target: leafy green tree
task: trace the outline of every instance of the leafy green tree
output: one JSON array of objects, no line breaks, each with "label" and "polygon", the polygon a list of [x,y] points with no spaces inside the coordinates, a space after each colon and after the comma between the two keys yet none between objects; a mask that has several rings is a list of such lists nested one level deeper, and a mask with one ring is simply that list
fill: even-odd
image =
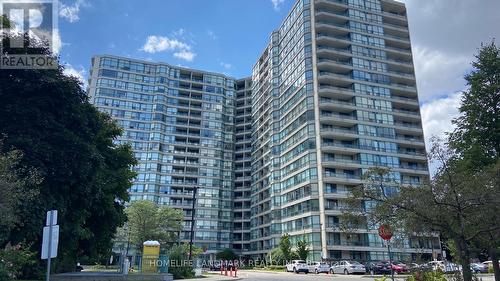
[{"label": "leafy green tree", "polygon": [[[124,204],[129,198],[127,190],[131,185],[131,180],[135,175],[130,168],[136,163],[129,145],[117,145],[114,141],[122,132],[119,126],[106,114],[100,112],[88,102],[88,97],[77,78],[63,75],[63,66],[56,69],[40,70],[24,69],[0,69],[0,133],[5,135],[3,151],[15,149],[24,153],[19,165],[23,167],[33,167],[43,180],[36,186],[30,186],[22,189],[23,194],[38,193],[33,201],[22,201],[18,215],[20,223],[10,231],[8,240],[13,246],[23,241],[33,242],[32,250],[40,252],[41,230],[44,225],[46,211],[56,208],[59,212],[58,223],[61,227],[58,257],[54,262],[56,271],[73,271],[77,258],[83,256],[98,256],[109,252],[112,238],[117,227],[125,222]],[[14,51],[3,47],[3,54]],[[40,53],[51,54],[45,49],[41,48]],[[35,272],[38,266],[33,266]]]},{"label": "leafy green tree", "polygon": [[216,258],[217,260],[221,260],[225,261],[225,260],[229,261],[233,261],[238,259],[238,256],[230,249],[224,249],[216,254]]},{"label": "leafy green tree", "polygon": [[186,279],[193,278],[195,274],[193,270],[193,264],[190,263],[198,256],[203,252],[201,248],[193,247],[193,253],[191,261],[188,256],[189,254],[189,244],[183,244],[181,245],[176,245],[169,249],[169,261],[170,263],[169,272],[173,275],[174,279]]},{"label": "leafy green tree", "polygon": [[461,104],[459,108],[460,116],[452,121],[456,128],[450,136],[450,144],[452,148],[456,149],[469,164],[469,168],[479,170],[486,166],[495,164],[500,155],[500,48],[493,42],[487,45],[483,45],[476,57],[477,61],[472,63],[474,70],[469,74],[465,76],[469,89],[463,93]]},{"label": "leafy green tree", "polygon": [[[464,280],[470,281],[472,277],[469,266],[473,242],[482,234],[498,230],[500,227],[496,222],[500,220],[500,173],[496,170],[487,170],[479,172],[473,172],[462,165],[458,156],[440,143],[434,143],[430,153],[431,159],[438,161],[440,167],[434,179],[420,186],[407,186],[388,181],[387,176],[391,170],[381,168],[371,169],[366,175],[366,184],[358,186],[352,189],[352,200],[370,202],[370,207],[360,213],[359,204],[353,205],[352,209],[346,211],[354,215],[368,217],[369,227],[374,229],[378,224],[386,223],[398,230],[425,235],[439,232],[445,237],[453,240],[459,254],[458,259],[463,268],[463,274]],[[484,223],[479,222],[486,210],[490,210],[492,220]],[[389,192],[395,188],[398,192]]]},{"label": "leafy green tree", "polygon": [[36,186],[41,180],[36,170],[19,167],[22,157],[22,153],[17,150],[9,151],[5,153],[2,152],[3,140],[0,139],[0,217],[2,218],[0,221],[0,249],[4,247],[8,242],[11,230],[17,225],[21,225],[20,216],[22,202],[27,202],[32,203],[33,198],[37,195],[38,191],[35,187],[31,192],[25,192],[29,186]]},{"label": "leafy green tree", "polygon": [[283,255],[281,250],[278,246],[278,248],[275,248],[272,250],[267,254],[267,258],[271,264],[276,265],[285,265],[286,263],[286,259],[283,258]]},{"label": "leafy green tree", "polygon": [[165,206],[161,206],[147,200],[133,201],[127,208],[125,212],[126,212],[128,220],[128,226],[130,229],[130,242],[142,250],[142,243],[148,240],[155,240],[164,245],[167,243],[172,243],[178,240],[177,234],[182,228],[182,222],[184,217],[182,211]]},{"label": "leafy green tree", "polygon": [[296,250],[297,256],[298,254],[299,259],[303,260],[307,260],[310,251],[308,242],[304,239],[302,239],[297,241]]},{"label": "leafy green tree", "polygon": [[292,250],[292,246],[288,232],[281,237],[279,244],[279,249],[281,250],[282,256],[285,261],[289,261],[291,260],[293,255]]},{"label": "leafy green tree", "polygon": [[[483,45],[476,56],[477,61],[473,62],[474,71],[465,76],[469,89],[464,92],[459,110],[461,115],[452,121],[457,127],[450,136],[450,145],[461,156],[461,160],[470,170],[479,171],[493,167],[499,161],[500,145],[500,48],[493,43]],[[482,234],[474,241],[475,247],[488,254],[493,261],[500,259],[500,230],[496,229]],[[498,263],[492,263],[496,280],[500,280],[500,268]],[[494,220],[496,209],[491,210],[484,210],[484,217],[490,217]],[[489,220],[479,220],[484,223]]]},{"label": "leafy green tree", "polygon": [[[12,246],[8,241],[11,230],[22,223],[19,216],[21,206],[23,201],[33,203],[33,199],[36,195],[35,190],[24,193],[28,186],[36,186],[41,180],[37,174],[36,170],[19,167],[22,156],[20,151],[15,150],[4,153],[0,150],[0,219],[0,258],[0,280],[10,280],[19,278],[23,273],[24,269],[35,264],[37,259],[34,252],[30,251],[30,246],[23,242]],[[1,149],[3,140],[0,139],[0,147]]]}]

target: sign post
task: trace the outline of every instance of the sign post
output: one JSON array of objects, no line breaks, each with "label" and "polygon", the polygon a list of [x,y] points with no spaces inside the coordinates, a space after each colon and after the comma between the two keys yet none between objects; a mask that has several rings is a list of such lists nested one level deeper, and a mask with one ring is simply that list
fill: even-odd
[{"label": "sign post", "polygon": [[51,262],[51,258],[57,257],[57,253],[59,233],[59,227],[57,224],[57,210],[52,210],[47,212],[46,225],[43,229],[43,238],[41,255],[41,259],[47,259],[46,281],[50,281]]},{"label": "sign post", "polygon": [[390,265],[392,281],[394,281],[394,271],[392,261],[392,257],[390,247],[390,238],[391,240],[393,234],[391,229],[389,225],[383,224],[385,225],[381,225],[378,230],[379,235],[383,240],[387,241],[388,252]]}]

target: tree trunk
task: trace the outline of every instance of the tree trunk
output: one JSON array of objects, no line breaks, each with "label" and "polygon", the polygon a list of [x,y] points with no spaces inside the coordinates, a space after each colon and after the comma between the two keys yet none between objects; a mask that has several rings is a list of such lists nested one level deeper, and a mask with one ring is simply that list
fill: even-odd
[{"label": "tree trunk", "polygon": [[462,267],[462,272],[463,280],[466,281],[472,281],[472,273],[470,267],[470,255],[468,246],[466,243],[465,239],[457,238],[456,237],[455,241],[460,260],[460,263]]},{"label": "tree trunk", "polygon": [[500,281],[500,270],[499,261],[498,263],[499,258],[498,251],[495,246],[492,246],[492,247],[489,252],[490,252],[490,256],[491,258],[494,271],[494,273],[495,281]]}]

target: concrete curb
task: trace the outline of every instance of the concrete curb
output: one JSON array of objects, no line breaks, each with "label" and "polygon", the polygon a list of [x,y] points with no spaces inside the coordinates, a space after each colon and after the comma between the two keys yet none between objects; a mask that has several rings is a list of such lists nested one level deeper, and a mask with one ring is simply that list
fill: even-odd
[{"label": "concrete curb", "polygon": [[229,280],[234,281],[239,280],[243,280],[243,277],[213,277],[209,276],[211,277],[200,278],[188,279],[181,279],[184,281],[227,281]]}]

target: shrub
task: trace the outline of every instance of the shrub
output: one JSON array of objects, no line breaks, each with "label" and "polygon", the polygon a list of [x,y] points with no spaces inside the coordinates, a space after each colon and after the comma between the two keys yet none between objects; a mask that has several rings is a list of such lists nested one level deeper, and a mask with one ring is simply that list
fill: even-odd
[{"label": "shrub", "polygon": [[406,281],[447,281],[445,274],[442,271],[439,270],[435,271],[417,271],[415,272],[406,279]]},{"label": "shrub", "polygon": [[14,246],[8,245],[4,249],[0,250],[0,281],[18,279],[23,273],[23,269],[32,266],[36,263],[37,259],[35,256],[35,253],[30,251],[28,246],[23,244],[19,244]]}]

